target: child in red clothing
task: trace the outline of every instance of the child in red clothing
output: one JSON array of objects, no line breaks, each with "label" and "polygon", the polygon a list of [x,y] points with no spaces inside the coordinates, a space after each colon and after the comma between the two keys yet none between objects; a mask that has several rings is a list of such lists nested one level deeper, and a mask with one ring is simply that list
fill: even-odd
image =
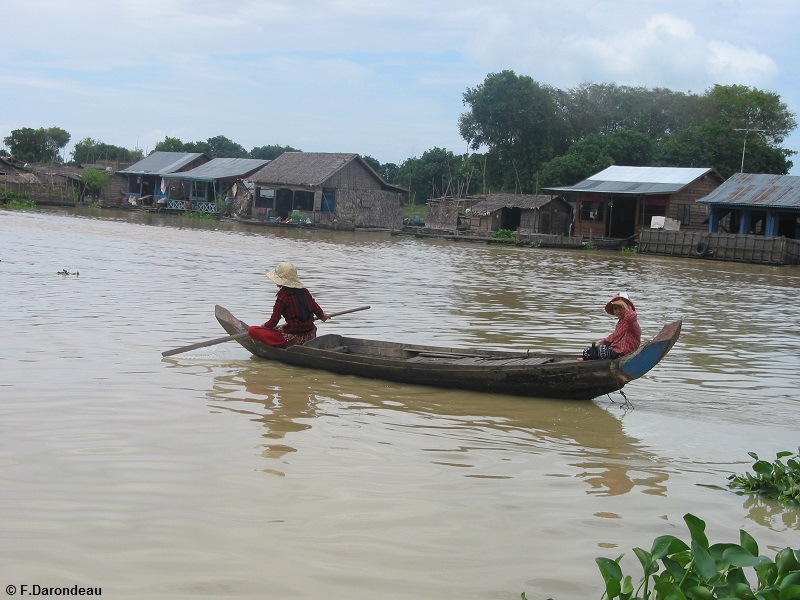
[{"label": "child in red clothing", "polygon": [[615,359],[634,351],[641,345],[641,329],[638,323],[638,317],[633,303],[626,293],[622,292],[615,295],[607,304],[605,308],[606,312],[615,316],[619,319],[613,333],[583,351],[583,360],[610,359]]}]

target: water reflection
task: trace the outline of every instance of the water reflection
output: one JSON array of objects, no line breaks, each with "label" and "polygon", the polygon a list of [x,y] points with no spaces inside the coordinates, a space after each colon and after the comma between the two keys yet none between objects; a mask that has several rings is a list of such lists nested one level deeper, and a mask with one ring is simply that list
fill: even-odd
[{"label": "water reflection", "polygon": [[747,518],[760,525],[779,532],[793,530],[800,530],[800,511],[796,508],[794,508],[784,505],[777,501],[769,499],[756,495],[747,495],[742,507],[747,511]]},{"label": "water reflection", "polygon": [[[263,457],[285,463],[304,441],[296,436],[314,428],[320,419],[337,420],[341,426],[354,426],[367,420],[381,422],[380,444],[392,444],[396,437],[404,438],[395,444],[439,467],[460,469],[463,477],[486,478],[515,478],[528,457],[548,465],[548,477],[576,477],[589,486],[588,495],[615,496],[637,491],[653,495],[664,495],[668,473],[659,459],[623,431],[621,420],[595,403],[519,398],[394,384],[287,367],[254,358],[223,364],[208,395],[212,409],[238,413],[263,426]],[[485,468],[486,456],[495,454],[506,468]],[[283,475],[280,467],[273,464],[266,470]]]}]

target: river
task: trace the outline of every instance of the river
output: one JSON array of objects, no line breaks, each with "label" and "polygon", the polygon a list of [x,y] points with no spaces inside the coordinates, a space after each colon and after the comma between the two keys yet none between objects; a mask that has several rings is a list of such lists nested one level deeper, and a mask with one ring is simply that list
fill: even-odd
[{"label": "river", "polygon": [[[751,470],[749,451],[771,461],[780,450],[797,451],[800,420],[800,269],[607,252],[525,248],[418,239],[381,233],[259,227],[131,212],[40,209],[33,211],[0,211],[0,278],[3,320],[0,376],[0,584],[94,587],[113,598],[476,599],[600,598],[604,586],[594,558],[624,555],[623,568],[637,582],[642,575],[632,548],[648,548],[656,536],[669,533],[689,540],[683,516],[689,512],[705,520],[711,542],[738,542],[740,528],[748,531],[772,559],[777,548],[800,547],[800,510],[728,491],[727,477]],[[628,291],[636,304],[646,339],[671,320],[683,318],[682,338],[660,365],[624,389],[634,408],[624,408],[619,392],[587,402],[509,397],[396,384],[292,368],[255,359],[234,342],[163,359],[161,351],[224,335],[212,312],[219,303],[250,324],[266,321],[276,289],[263,272],[286,259],[297,264],[300,278],[328,313],[369,304],[372,308],[319,325],[321,331],[414,343],[576,351],[613,330],[614,320],[602,308],[615,291]]]}]

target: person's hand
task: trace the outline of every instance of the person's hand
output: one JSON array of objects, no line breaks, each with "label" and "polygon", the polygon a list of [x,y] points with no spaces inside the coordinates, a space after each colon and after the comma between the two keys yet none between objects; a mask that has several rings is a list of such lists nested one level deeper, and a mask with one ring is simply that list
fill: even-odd
[{"label": "person's hand", "polygon": [[322,321],[326,321],[330,319],[330,317],[326,312],[325,314],[324,310],[321,319]]}]

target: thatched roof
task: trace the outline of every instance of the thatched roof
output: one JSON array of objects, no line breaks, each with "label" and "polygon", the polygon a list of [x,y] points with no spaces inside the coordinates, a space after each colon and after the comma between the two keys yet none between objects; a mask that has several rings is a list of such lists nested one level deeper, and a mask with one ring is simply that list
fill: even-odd
[{"label": "thatched roof", "polygon": [[546,195],[531,195],[503,193],[500,194],[490,194],[482,201],[467,209],[467,214],[478,217],[484,217],[498,210],[505,208],[536,209],[541,208],[550,202],[554,196]]},{"label": "thatched roof", "polygon": [[38,179],[27,164],[10,157],[0,157],[0,181],[4,183],[14,183],[18,184],[33,183],[38,183]]},{"label": "thatched roof", "polygon": [[407,191],[387,183],[357,154],[347,153],[285,152],[248,178],[252,182],[258,186],[271,188],[291,186],[304,187],[319,187],[327,181],[338,171],[353,161],[357,162],[386,189],[397,191]]}]

